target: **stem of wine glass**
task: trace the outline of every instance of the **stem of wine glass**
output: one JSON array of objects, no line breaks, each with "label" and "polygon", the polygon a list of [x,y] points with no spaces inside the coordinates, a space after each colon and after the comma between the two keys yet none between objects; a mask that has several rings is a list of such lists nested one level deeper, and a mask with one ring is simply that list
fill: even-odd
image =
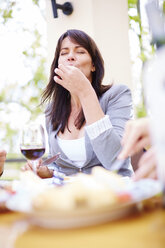
[{"label": "stem of wine glass", "polygon": [[32,168],[35,174],[37,174],[37,166],[39,162],[38,163],[38,159],[34,160],[32,160],[30,161],[32,165]]}]

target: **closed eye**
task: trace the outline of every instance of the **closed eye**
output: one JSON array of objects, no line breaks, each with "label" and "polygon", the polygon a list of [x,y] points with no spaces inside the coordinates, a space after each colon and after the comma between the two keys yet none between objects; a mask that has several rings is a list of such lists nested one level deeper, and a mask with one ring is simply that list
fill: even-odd
[{"label": "closed eye", "polygon": [[77,53],[82,54],[86,53],[84,52],[86,51],[77,51]]},{"label": "closed eye", "polygon": [[66,55],[69,53],[67,52],[61,52],[60,54],[61,56]]},{"label": "closed eye", "polygon": [[87,52],[83,49],[79,49],[81,48],[77,49],[77,53],[82,54],[86,53]]}]

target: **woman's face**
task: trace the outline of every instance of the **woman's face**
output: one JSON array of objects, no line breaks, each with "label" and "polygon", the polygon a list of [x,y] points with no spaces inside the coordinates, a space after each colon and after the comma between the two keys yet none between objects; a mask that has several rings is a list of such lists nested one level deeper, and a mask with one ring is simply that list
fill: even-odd
[{"label": "woman's face", "polygon": [[96,71],[95,70],[95,68],[92,62],[92,59],[90,55],[86,49],[78,44],[73,42],[67,37],[62,41],[60,53],[59,55],[58,64],[62,64],[66,66],[68,65],[73,66],[74,66],[80,69],[83,74],[92,82],[92,72]]}]

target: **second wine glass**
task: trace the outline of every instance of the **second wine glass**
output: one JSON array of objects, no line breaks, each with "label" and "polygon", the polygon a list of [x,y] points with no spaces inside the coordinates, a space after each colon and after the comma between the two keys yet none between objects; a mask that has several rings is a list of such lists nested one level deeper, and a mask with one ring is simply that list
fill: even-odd
[{"label": "second wine glass", "polygon": [[29,124],[25,125],[25,126],[22,131],[21,135],[20,148],[21,152],[26,158],[27,159],[31,161],[34,173],[35,171],[36,173],[38,163],[38,159],[42,157],[44,155],[45,151],[45,140],[44,129],[42,126],[42,125],[31,122]]}]

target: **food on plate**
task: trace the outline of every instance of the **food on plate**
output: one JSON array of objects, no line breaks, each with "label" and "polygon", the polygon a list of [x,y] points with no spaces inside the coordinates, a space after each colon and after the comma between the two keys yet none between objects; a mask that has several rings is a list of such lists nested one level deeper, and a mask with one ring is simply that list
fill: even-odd
[{"label": "food on plate", "polygon": [[113,205],[119,202],[118,192],[125,187],[125,183],[122,178],[122,177],[112,172],[106,170],[100,167],[95,167],[90,175],[80,173],[74,176],[74,180],[60,187],[56,187],[46,190],[39,194],[33,199],[32,204],[33,208],[38,211],[38,210],[45,211],[69,211],[78,209],[91,208],[91,209],[95,208],[99,208]]}]

